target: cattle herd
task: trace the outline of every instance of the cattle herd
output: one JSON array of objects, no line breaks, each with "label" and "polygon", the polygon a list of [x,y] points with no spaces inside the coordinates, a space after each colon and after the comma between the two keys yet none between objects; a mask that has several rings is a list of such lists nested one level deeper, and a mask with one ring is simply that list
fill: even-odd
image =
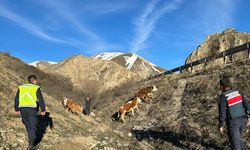
[{"label": "cattle herd", "polygon": [[[135,108],[138,113],[138,105],[143,102],[148,102],[147,98],[151,98],[151,100],[153,96],[153,92],[157,91],[157,88],[154,86],[149,86],[139,90],[137,93],[135,93],[134,97],[130,99],[130,100],[126,102],[120,107],[119,108],[117,112],[111,117],[113,121],[120,121],[124,122],[125,120],[124,118],[127,113],[131,112],[133,117],[134,115]],[[63,106],[69,110],[71,112],[78,115],[85,112],[83,105],[82,106],[75,102],[74,100],[64,97],[62,101]]]},{"label": "cattle herd", "polygon": [[147,97],[150,98],[154,97],[153,96],[153,92],[157,91],[157,88],[154,86],[148,86],[150,87],[146,87],[140,90],[135,94],[133,98],[123,104],[119,109],[113,116],[112,114],[112,120],[116,120],[117,121],[121,120],[123,122],[125,121],[124,117],[126,113],[132,112],[132,116],[134,116],[134,110],[136,109],[138,113],[138,105],[142,102],[147,102]]}]

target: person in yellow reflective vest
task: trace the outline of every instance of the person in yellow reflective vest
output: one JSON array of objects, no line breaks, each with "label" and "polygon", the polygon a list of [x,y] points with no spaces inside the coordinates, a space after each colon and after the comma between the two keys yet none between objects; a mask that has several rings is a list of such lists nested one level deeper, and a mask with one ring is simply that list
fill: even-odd
[{"label": "person in yellow reflective vest", "polygon": [[41,107],[41,111],[40,115],[44,116],[46,111],[45,104],[42,93],[41,94],[41,89],[39,85],[37,85],[37,77],[34,75],[30,75],[28,78],[28,84],[24,84],[19,86],[18,89],[16,96],[15,95],[14,106],[16,115],[21,115],[22,121],[24,124],[28,133],[28,137],[29,143],[27,150],[34,150],[36,149],[37,141],[37,135],[38,115],[39,107]]}]

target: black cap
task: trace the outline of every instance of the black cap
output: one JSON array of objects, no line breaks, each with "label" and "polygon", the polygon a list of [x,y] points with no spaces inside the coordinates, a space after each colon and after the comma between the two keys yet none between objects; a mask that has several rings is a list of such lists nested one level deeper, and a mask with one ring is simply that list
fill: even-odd
[{"label": "black cap", "polygon": [[31,83],[35,80],[37,80],[37,77],[34,75],[29,75],[28,78],[28,82]]},{"label": "black cap", "polygon": [[223,77],[220,81],[220,85],[224,87],[231,87],[230,79],[226,77]]}]

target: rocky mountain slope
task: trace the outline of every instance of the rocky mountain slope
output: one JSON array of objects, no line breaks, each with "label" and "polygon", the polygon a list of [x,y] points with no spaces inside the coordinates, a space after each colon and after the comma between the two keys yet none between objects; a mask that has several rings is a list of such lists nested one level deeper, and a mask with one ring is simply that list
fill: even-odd
[{"label": "rocky mountain slope", "polygon": [[128,81],[129,80],[138,80],[140,79],[137,74],[134,73],[130,71],[111,61],[95,59],[95,58],[86,57],[79,55],[77,55],[72,57],[68,58],[63,61],[49,67],[45,69],[45,72],[59,75],[70,78],[72,82],[74,85],[83,89],[87,89],[89,88],[85,86],[91,85],[95,85],[97,89],[94,89],[99,91],[99,90],[103,91],[103,90],[115,87]]},{"label": "rocky mountain slope", "polygon": [[135,73],[139,74],[140,77],[145,79],[146,78],[153,75],[158,74],[163,71],[165,70],[161,68],[143,58],[135,54],[127,53],[113,52],[115,53],[101,53],[95,56],[95,58],[96,58],[104,60],[110,60],[130,70]]},{"label": "rocky mountain slope", "polygon": [[[220,93],[219,80],[222,76],[228,76],[233,81],[233,88],[243,90],[250,98],[250,81],[249,77],[250,73],[250,59],[247,60],[237,61],[229,65],[218,68],[203,71],[198,73],[175,75],[170,75],[142,83],[138,83],[129,87],[132,88],[123,87],[126,89],[118,91],[125,91],[119,96],[114,96],[113,105],[108,107],[108,104],[112,102],[108,98],[103,100],[110,101],[100,104],[103,111],[98,111],[98,115],[102,116],[106,122],[106,124],[117,130],[122,131],[123,134],[130,132],[132,132],[134,138],[140,142],[134,144],[139,145],[143,143],[145,149],[158,149],[162,150],[169,149],[229,149],[227,136],[221,136],[218,131],[218,98]],[[121,106],[123,102],[131,97],[135,91],[136,91],[141,87],[149,86],[147,85],[155,85],[158,89],[150,104],[142,103],[139,107],[139,112],[133,117],[129,115],[125,117],[126,123],[115,123],[109,120],[107,113],[111,115]],[[244,130],[243,136],[249,150],[250,146],[250,128]]]},{"label": "rocky mountain slope", "polygon": [[[34,74],[38,75],[43,89],[44,96],[46,100],[47,108],[51,113],[54,123],[54,129],[48,129],[40,145],[40,149],[57,149],[62,150],[70,148],[75,150],[98,149],[119,149],[152,150],[157,149],[161,150],[170,149],[223,149],[227,147],[228,141],[226,136],[221,137],[217,130],[218,120],[217,121],[218,114],[217,107],[218,103],[219,89],[218,81],[221,76],[230,76],[233,83],[234,88],[241,89],[249,96],[250,90],[249,81],[250,69],[250,60],[237,61],[224,67],[191,74],[171,75],[145,82],[130,82],[114,89],[106,91],[96,98],[93,111],[96,116],[94,117],[76,116],[69,113],[61,106],[60,100],[61,96],[68,96],[79,100],[83,96],[74,89],[69,79],[61,77],[49,75],[33,67],[27,65],[17,59],[1,53],[0,56],[0,75],[2,80],[0,82],[0,96],[1,100],[0,107],[0,117],[1,121],[0,126],[0,144],[2,149],[24,149],[26,145],[25,130],[20,119],[13,114],[13,100],[18,84],[25,82],[25,79],[28,74]],[[111,121],[110,116],[139,89],[148,85],[155,85],[158,89],[150,103],[142,103],[139,107],[139,111],[133,118],[129,113],[126,117],[125,123]],[[250,130],[246,129],[243,136],[246,142],[250,144]]]},{"label": "rocky mountain slope", "polygon": [[[229,28],[225,30],[225,31],[213,34],[208,36],[202,44],[198,46],[196,50],[195,49],[186,60],[186,64],[209,56],[212,56],[217,53],[222,52],[229,49],[246,43],[250,41],[250,33],[243,32],[239,32],[232,28]],[[246,58],[248,54],[244,53],[238,53],[238,54],[231,56],[227,57],[226,59],[226,63],[230,63],[232,61]],[[224,59],[219,59],[211,63],[208,63],[207,67],[211,67],[224,65],[223,64]],[[200,70],[205,67],[203,66],[205,65],[201,65],[194,67],[194,70]]]},{"label": "rocky mountain slope", "polygon": [[26,83],[26,79],[28,75],[33,74],[37,75],[39,79],[39,83],[41,86],[47,107],[47,111],[49,111],[53,120],[54,128],[52,129],[47,128],[46,132],[40,145],[40,149],[63,150],[73,149],[75,150],[102,149],[112,147],[116,149],[129,149],[131,141],[129,137],[121,135],[119,131],[112,129],[104,124],[102,120],[99,116],[87,117],[82,115],[78,116],[72,114],[62,107],[61,100],[63,96],[70,97],[78,101],[79,104],[84,104],[83,96],[79,90],[74,87],[69,79],[59,75],[53,76],[55,75],[48,74],[24,63],[19,59],[12,57],[5,53],[0,53],[0,101],[1,99],[0,108],[0,149],[9,150],[15,149],[16,150],[24,150],[27,146],[27,138],[25,129],[19,117],[14,115],[13,101],[17,88],[20,83]]},{"label": "rocky mountain slope", "polygon": [[[107,61],[111,61],[116,63],[125,68],[139,75],[139,77],[144,79],[154,75],[162,72],[166,70],[162,68],[161,68],[145,59],[135,54],[127,53],[113,52],[107,52],[105,53],[101,53],[95,56],[88,58],[90,59],[94,58]],[[47,71],[53,65],[58,64],[57,62],[47,61],[36,61],[29,64],[40,69],[41,70]],[[87,58],[89,57],[84,57]]]},{"label": "rocky mountain slope", "polygon": [[[40,145],[40,149],[64,150],[68,149],[77,150],[97,149],[118,150],[153,150],[206,149],[229,149],[227,136],[221,136],[218,131],[218,97],[220,93],[218,80],[223,76],[229,76],[233,84],[233,88],[244,91],[249,98],[250,96],[250,59],[237,59],[226,65],[217,65],[217,67],[208,67],[198,72],[191,73],[185,72],[181,74],[174,74],[146,81],[130,80],[127,78],[126,82],[119,83],[116,87],[97,93],[95,84],[89,84],[85,82],[89,89],[94,90],[95,94],[92,103],[92,111],[94,115],[90,117],[82,116],[77,116],[67,112],[61,105],[60,99],[65,96],[75,99],[82,105],[84,96],[83,91],[73,84],[72,79],[66,74],[71,74],[78,78],[74,79],[74,82],[79,82],[81,72],[75,71],[83,66],[82,62],[89,67],[93,64],[95,59],[87,59],[82,56],[75,56],[55,65],[48,72],[55,70],[58,74],[52,74],[46,73],[34,67],[27,65],[20,60],[12,57],[7,54],[0,53],[0,97],[1,101],[0,106],[0,149],[24,149],[27,144],[24,127],[19,118],[13,115],[13,99],[15,95],[16,89],[19,83],[24,83],[28,74],[33,74],[38,75],[41,84],[48,109],[54,122],[54,129],[50,130],[48,128]],[[116,112],[121,105],[132,97],[140,89],[149,85],[155,85],[158,89],[151,100],[146,103],[139,104],[139,112],[135,112],[135,116],[133,118],[130,113],[125,116],[125,123],[117,122],[113,122],[110,117]],[[246,149],[250,149],[250,128],[246,128],[243,133],[244,140],[247,144]],[[110,61],[100,60],[100,68],[105,63],[109,66]],[[112,69],[115,66],[121,66],[111,62]],[[94,78],[92,72],[88,78]],[[129,71],[122,67],[122,70]],[[112,76],[113,72],[107,75]],[[125,72],[121,72],[125,76]]]}]

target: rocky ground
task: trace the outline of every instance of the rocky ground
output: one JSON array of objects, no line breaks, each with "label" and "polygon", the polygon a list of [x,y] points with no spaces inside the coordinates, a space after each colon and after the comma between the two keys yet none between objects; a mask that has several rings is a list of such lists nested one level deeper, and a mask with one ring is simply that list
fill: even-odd
[{"label": "rocky ground", "polygon": [[97,116],[87,117],[83,115],[79,116],[73,115],[63,108],[60,101],[64,95],[78,100],[81,99],[81,95],[78,90],[73,88],[71,84],[67,79],[55,77],[45,73],[31,66],[26,65],[20,60],[9,56],[8,54],[0,53],[0,97],[1,101],[0,106],[0,149],[6,150],[19,149],[21,150],[27,147],[27,137],[25,129],[19,117],[14,115],[13,100],[19,84],[25,82],[28,74],[33,74],[38,75],[46,103],[47,109],[51,114],[50,117],[53,119],[54,129],[47,128],[42,141],[40,144],[40,149],[69,149],[69,145],[71,149],[112,149],[128,149],[129,141],[126,136],[104,124],[101,118]]},{"label": "rocky ground", "polygon": [[[233,83],[234,88],[243,90],[249,98],[250,94],[249,79],[250,71],[250,60],[246,60],[242,61],[239,61],[219,67],[206,69],[192,74],[187,74],[167,76],[150,81],[145,82],[134,86],[134,88],[130,88],[120,96],[117,97],[112,108],[106,107],[103,111],[99,111],[99,115],[104,117],[106,116],[103,112],[111,114],[123,103],[120,102],[129,99],[137,88],[148,85],[156,85],[159,89],[155,94],[150,104],[142,103],[139,108],[140,109],[139,114],[134,117],[127,115],[125,123],[106,121],[109,126],[123,132],[124,134],[130,132],[133,134],[133,138],[137,139],[137,144],[144,143],[144,149],[225,149],[229,149],[227,136],[221,136],[218,131],[218,98],[220,91],[218,82],[221,76],[229,76]],[[247,144],[247,150],[250,147],[249,142],[250,128],[244,130],[244,139]],[[108,120],[108,115],[105,120]]]},{"label": "rocky ground", "polygon": [[[122,85],[106,92],[96,97],[92,102],[93,112],[92,117],[87,117],[83,115],[77,116],[70,113],[61,106],[60,99],[64,96],[68,96],[81,101],[81,92],[73,88],[72,84],[68,79],[56,77],[45,73],[31,66],[26,65],[21,61],[6,54],[0,53],[0,97],[1,101],[0,106],[0,149],[24,149],[27,145],[26,132],[19,117],[15,116],[13,111],[13,99],[19,83],[24,83],[28,74],[35,74],[39,76],[47,106],[47,110],[51,112],[51,116],[54,123],[54,129],[48,128],[40,145],[40,149],[60,149],[64,150],[68,149],[81,150],[91,149],[96,150],[100,149],[107,150],[120,149],[143,150],[150,150],[157,149],[161,150],[170,149],[228,149],[228,138],[219,134],[217,129],[218,123],[218,113],[217,109],[218,101],[218,97],[220,93],[218,82],[219,78],[226,75],[230,77],[233,82],[233,87],[244,91],[250,98],[250,88],[249,84],[250,80],[250,60],[237,61],[231,64],[215,68],[205,69],[192,74],[175,74],[149,81],[136,82]],[[125,118],[125,123],[111,121],[111,115],[126,101],[130,98],[141,88],[148,85],[157,85],[158,91],[154,94],[154,98],[147,103],[142,103],[139,107],[139,111],[133,118],[129,113]],[[244,140],[250,144],[250,129],[245,129],[244,134]]]}]

